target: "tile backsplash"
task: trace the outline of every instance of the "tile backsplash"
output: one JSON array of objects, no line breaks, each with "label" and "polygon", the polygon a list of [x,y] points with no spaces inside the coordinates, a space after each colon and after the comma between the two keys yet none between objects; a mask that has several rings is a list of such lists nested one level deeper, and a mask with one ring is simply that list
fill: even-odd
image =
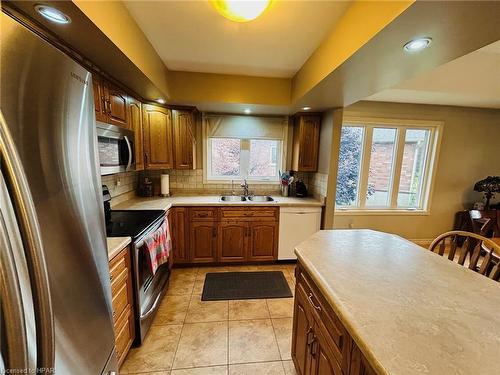
[{"label": "tile backsplash", "polygon": [[[148,170],[140,172],[140,180],[146,177],[150,178],[153,183],[155,195],[159,194],[160,190],[160,174],[170,174],[170,190],[171,194],[231,194],[231,184],[203,183],[203,169],[198,169],[194,170]],[[253,184],[249,183],[249,191],[254,194],[271,194],[275,195],[280,193],[280,187],[278,183],[268,184]],[[237,194],[242,192],[241,184],[241,180],[234,180],[234,189]]]},{"label": "tile backsplash", "polygon": [[107,186],[113,199],[113,204],[117,204],[122,201],[132,198],[135,194],[137,188],[139,172],[125,172],[111,175],[101,176],[101,180],[102,184]]},{"label": "tile backsplash", "polygon": [[322,197],[326,197],[327,194],[328,174],[320,173],[310,173],[309,178],[309,182],[308,186],[311,193],[315,196]]},{"label": "tile backsplash", "polygon": [[[197,169],[195,170],[147,170],[136,172],[130,172],[120,173],[112,175],[102,176],[102,183],[108,186],[111,195],[115,204],[133,197],[136,193],[139,181],[147,176],[153,183],[155,196],[160,194],[160,175],[164,173],[170,175],[170,193],[191,195],[196,194],[231,194],[231,184],[203,183],[203,169]],[[319,173],[307,173],[295,172],[296,179],[302,179],[305,183],[309,190],[310,195],[321,197],[326,196],[328,175]],[[253,184],[249,183],[249,190],[251,194],[266,195],[279,195],[281,190],[279,183],[261,184]],[[234,189],[237,195],[242,192],[241,180],[234,180]],[[292,187],[291,194],[295,190]]]}]

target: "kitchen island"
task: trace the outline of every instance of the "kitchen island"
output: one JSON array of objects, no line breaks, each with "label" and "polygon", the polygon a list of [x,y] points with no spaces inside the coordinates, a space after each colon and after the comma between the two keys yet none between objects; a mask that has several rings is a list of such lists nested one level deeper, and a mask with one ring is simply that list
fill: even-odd
[{"label": "kitchen island", "polygon": [[491,375],[499,373],[500,343],[500,284],[422,248],[398,236],[369,230],[333,230],[318,232],[295,248],[298,259],[292,351],[292,358],[300,375],[323,373],[358,375],[363,374],[451,374]]}]

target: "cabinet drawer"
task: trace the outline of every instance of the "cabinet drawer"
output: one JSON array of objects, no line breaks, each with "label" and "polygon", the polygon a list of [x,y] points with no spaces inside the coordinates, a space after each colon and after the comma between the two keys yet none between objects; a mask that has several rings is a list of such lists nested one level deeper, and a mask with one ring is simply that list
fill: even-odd
[{"label": "cabinet drawer", "polygon": [[128,285],[127,283],[128,275],[129,274],[125,273],[125,280],[117,287],[117,291],[112,293],[113,318],[115,322],[118,317],[120,317],[123,312],[129,304],[128,297]]},{"label": "cabinet drawer", "polygon": [[118,359],[118,363],[121,364],[125,358],[126,355],[131,344],[132,338],[131,334],[132,330],[131,320],[132,318],[131,310],[132,309],[128,308],[120,317],[115,326],[115,340],[116,354]]},{"label": "cabinet drawer", "polygon": [[193,221],[215,221],[217,218],[217,208],[203,207],[201,208],[192,208],[189,210],[190,214],[190,220]]},{"label": "cabinet drawer", "polygon": [[110,279],[112,284],[114,282],[127,266],[126,265],[126,258],[125,260],[126,251],[122,251],[121,253],[116,256],[111,260],[109,264],[110,272]]},{"label": "cabinet drawer", "polygon": [[318,292],[312,281],[302,272],[299,272],[297,282],[304,290],[313,314],[319,325],[323,325],[325,328],[325,338],[332,343],[332,351],[337,358],[340,364],[343,362],[343,357],[346,350],[346,332],[339,320],[323,298]]},{"label": "cabinet drawer", "polygon": [[113,278],[112,282],[111,280],[111,286],[112,294],[114,297],[120,288],[124,285],[126,285],[127,280],[128,276],[128,268],[123,268],[125,269],[122,269],[119,275]]},{"label": "cabinet drawer", "polygon": [[262,221],[278,221],[278,207],[258,207],[250,208],[244,207],[234,208],[230,208],[222,207],[221,210],[221,219],[235,219],[247,221],[251,221],[255,219]]}]

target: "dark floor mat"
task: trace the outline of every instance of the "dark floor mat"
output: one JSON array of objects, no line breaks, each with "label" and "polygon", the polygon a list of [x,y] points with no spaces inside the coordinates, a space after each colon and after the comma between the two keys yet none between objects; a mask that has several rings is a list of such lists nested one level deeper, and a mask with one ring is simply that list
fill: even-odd
[{"label": "dark floor mat", "polygon": [[202,296],[203,301],[227,300],[250,299],[284,298],[293,296],[289,287],[286,279],[281,271],[260,271],[256,272],[230,272],[208,273],[206,275]]}]

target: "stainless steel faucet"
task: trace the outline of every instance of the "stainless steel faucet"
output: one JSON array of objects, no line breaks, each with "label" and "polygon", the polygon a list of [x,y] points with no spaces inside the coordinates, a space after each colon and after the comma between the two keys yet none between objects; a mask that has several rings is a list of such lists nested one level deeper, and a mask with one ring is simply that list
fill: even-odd
[{"label": "stainless steel faucet", "polygon": [[242,189],[243,187],[243,192],[244,196],[249,196],[248,184],[246,180],[247,179],[244,179],[242,184],[241,185]]}]

